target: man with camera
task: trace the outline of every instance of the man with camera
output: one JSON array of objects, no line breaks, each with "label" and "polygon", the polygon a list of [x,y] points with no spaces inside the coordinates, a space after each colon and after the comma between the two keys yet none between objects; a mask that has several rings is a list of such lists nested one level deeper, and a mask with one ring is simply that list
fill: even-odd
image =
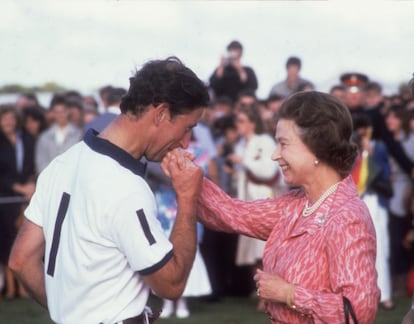
[{"label": "man with camera", "polygon": [[256,91],[258,87],[257,77],[253,69],[241,64],[241,60],[243,49],[242,44],[237,41],[232,41],[227,47],[227,53],[221,57],[220,65],[216,69],[210,78],[210,87],[214,92],[214,97],[216,98],[225,96],[230,98],[235,102],[240,91],[245,90],[251,90]]}]

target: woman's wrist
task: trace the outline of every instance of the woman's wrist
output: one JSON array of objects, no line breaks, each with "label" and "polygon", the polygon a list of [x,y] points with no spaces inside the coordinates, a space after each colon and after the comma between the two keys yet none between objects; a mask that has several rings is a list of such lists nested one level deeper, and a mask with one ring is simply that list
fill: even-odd
[{"label": "woman's wrist", "polygon": [[296,307],[293,302],[293,299],[296,286],[295,284],[290,284],[290,286],[289,286],[286,298],[286,304],[289,308],[294,309],[296,309]]}]

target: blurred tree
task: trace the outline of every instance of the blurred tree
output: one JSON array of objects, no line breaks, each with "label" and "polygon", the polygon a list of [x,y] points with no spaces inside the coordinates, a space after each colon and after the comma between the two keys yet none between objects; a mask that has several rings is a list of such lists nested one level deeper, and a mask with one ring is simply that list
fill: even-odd
[{"label": "blurred tree", "polygon": [[62,86],[55,82],[50,81],[52,82],[47,82],[40,86],[34,86],[28,87],[23,85],[17,84],[7,84],[0,87],[0,93],[27,93],[48,92],[57,93],[66,91],[65,87]]}]

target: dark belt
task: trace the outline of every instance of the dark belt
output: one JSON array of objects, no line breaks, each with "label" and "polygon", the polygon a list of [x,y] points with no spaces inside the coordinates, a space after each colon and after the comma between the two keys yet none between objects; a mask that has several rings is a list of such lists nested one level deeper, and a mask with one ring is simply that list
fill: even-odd
[{"label": "dark belt", "polygon": [[145,318],[144,314],[140,314],[140,315],[126,319],[121,322],[124,324],[145,324]]},{"label": "dark belt", "polygon": [[[141,313],[141,314],[131,318],[126,319],[121,322],[124,324],[146,324],[146,317],[144,313]],[[148,319],[148,323],[153,323],[159,316],[161,312],[160,310],[159,312],[152,314],[147,314]]]}]

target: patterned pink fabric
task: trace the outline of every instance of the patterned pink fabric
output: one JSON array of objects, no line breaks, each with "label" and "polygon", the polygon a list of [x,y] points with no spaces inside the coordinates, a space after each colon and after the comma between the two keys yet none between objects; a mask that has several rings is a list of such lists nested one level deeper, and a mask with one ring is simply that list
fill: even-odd
[{"label": "patterned pink fabric", "polygon": [[367,207],[359,198],[352,178],[349,176],[340,183],[334,194],[327,198],[315,213],[306,218],[301,215],[306,199],[303,190],[293,190],[277,198],[260,200],[253,202],[233,200],[211,182],[205,178],[199,203],[198,214],[203,223],[216,230],[240,233],[267,241],[263,259],[264,271],[278,274],[291,283],[297,284],[293,299],[296,310],[288,308],[285,303],[267,303],[266,310],[273,323],[344,323],[343,301],[341,296],[347,296],[351,302],[360,323],[374,323],[380,294],[377,284],[377,276],[375,268],[376,248],[375,230]]}]

